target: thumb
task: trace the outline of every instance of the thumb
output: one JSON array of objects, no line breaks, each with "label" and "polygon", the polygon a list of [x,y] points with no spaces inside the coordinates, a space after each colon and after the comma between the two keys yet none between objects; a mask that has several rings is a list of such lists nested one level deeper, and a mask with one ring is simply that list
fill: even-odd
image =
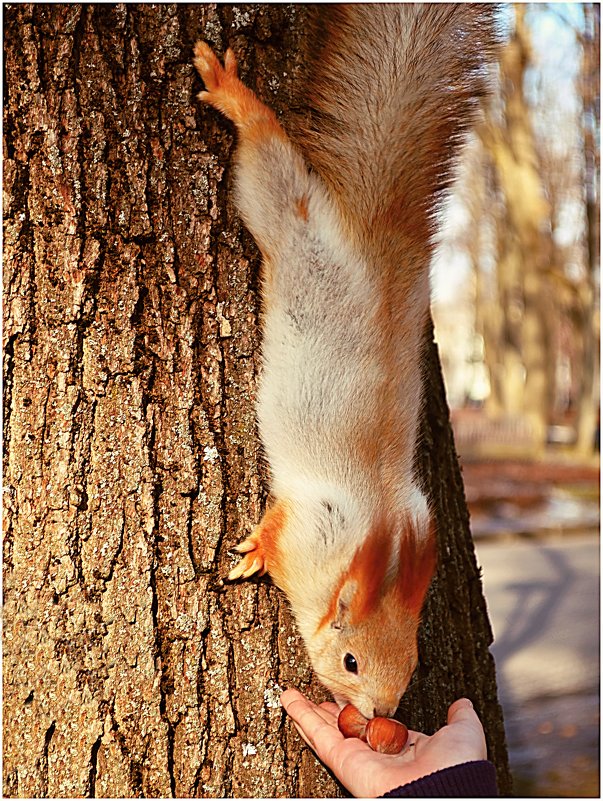
[{"label": "thumb", "polygon": [[454,726],[454,737],[457,743],[463,742],[466,746],[470,746],[468,759],[487,759],[487,753],[486,741],[483,728],[470,700],[466,698],[461,698],[454,702],[448,710],[448,720],[449,732]]},{"label": "thumb", "polygon": [[467,698],[460,698],[453,703],[449,708],[447,718],[448,725],[464,721],[475,721],[477,716],[473,708],[472,702]]}]

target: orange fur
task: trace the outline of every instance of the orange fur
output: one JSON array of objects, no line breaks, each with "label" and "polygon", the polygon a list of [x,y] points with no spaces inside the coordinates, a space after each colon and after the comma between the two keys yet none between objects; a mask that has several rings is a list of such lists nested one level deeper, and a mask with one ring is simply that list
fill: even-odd
[{"label": "orange fur", "polygon": [[306,196],[302,196],[302,197],[298,199],[296,205],[299,216],[305,221],[303,222],[308,222],[309,216],[308,204],[308,200]]},{"label": "orange fur", "polygon": [[258,527],[260,531],[262,545],[265,555],[265,559],[266,567],[269,572],[276,572],[280,566],[279,539],[286,524],[287,516],[287,508],[286,503],[282,501],[278,501],[271,507],[267,509]]},{"label": "orange fur", "polygon": [[396,583],[396,589],[399,603],[406,607],[414,615],[419,617],[424,599],[435,571],[437,560],[436,548],[435,527],[432,520],[428,537],[423,540],[419,541],[410,523],[406,527],[405,533],[400,543],[400,561]]},{"label": "orange fur", "polygon": [[350,607],[351,621],[355,623],[363,620],[371,615],[383,594],[385,579],[391,548],[391,538],[385,526],[380,523],[373,528],[361,547],[357,549],[347,570],[343,572],[332,593],[328,609],[319,624],[319,629],[334,620],[337,613],[339,600],[343,587],[350,581],[356,588],[352,598]]},{"label": "orange fur", "polygon": [[[272,471],[272,491],[279,499],[239,549],[245,555],[230,579],[269,571],[276,584],[285,590],[317,674],[339,701],[351,700],[365,716],[392,714],[418,662],[417,637],[421,609],[436,563],[435,537],[428,502],[416,479],[414,457],[417,444],[422,392],[422,350],[429,309],[429,267],[438,198],[446,185],[460,137],[470,123],[483,83],[483,65],[494,41],[490,10],[486,6],[438,3],[328,5],[320,9],[315,58],[303,89],[308,105],[291,143],[273,112],[238,80],[234,53],[227,50],[223,66],[204,42],[195,46],[195,63],[207,88],[199,98],[225,113],[238,127],[234,199],[263,256],[264,363],[258,393],[258,422],[265,453]],[[357,670],[349,667],[348,653],[355,657]]]},{"label": "orange fur", "polygon": [[348,577],[344,571],[340,576],[331,595],[328,607],[325,613],[318,624],[317,631],[319,631],[334,621],[337,611],[340,594],[344,584]]},{"label": "orange fur", "polygon": [[348,572],[348,579],[356,582],[357,589],[350,607],[352,624],[368,618],[374,611],[385,590],[387,569],[392,546],[391,533],[384,521],[379,521],[373,528],[362,545],[355,553]]},{"label": "orange fur", "polygon": [[228,49],[226,53],[223,67],[211,49],[205,42],[199,41],[195,46],[195,54],[194,63],[204,81],[207,91],[199,93],[199,99],[211,105],[232,120],[239,129],[244,129],[246,137],[257,143],[267,136],[274,135],[286,139],[286,135],[272,110],[258,99],[254,92],[244,85],[237,76],[237,66],[233,51]]},{"label": "orange fur", "polygon": [[266,510],[262,519],[252,532],[236,549],[245,555],[238,564],[229,574],[229,579],[248,577],[256,572],[262,575],[269,571],[273,576],[281,572],[281,556],[279,548],[279,541],[287,521],[287,504],[283,501],[278,501]]},{"label": "orange fur", "polygon": [[357,549],[347,570],[343,572],[334,589],[326,612],[319,624],[319,629],[333,621],[337,613],[339,600],[345,583],[352,582],[356,588],[350,604],[350,623],[357,624],[369,619],[387,596],[387,604],[398,610],[401,618],[409,612],[418,618],[436,566],[436,553],[433,523],[428,536],[425,540],[419,540],[410,521],[405,522],[399,550],[399,561],[394,575],[388,576],[388,569],[395,532],[392,522],[383,517],[373,527],[363,544]]}]

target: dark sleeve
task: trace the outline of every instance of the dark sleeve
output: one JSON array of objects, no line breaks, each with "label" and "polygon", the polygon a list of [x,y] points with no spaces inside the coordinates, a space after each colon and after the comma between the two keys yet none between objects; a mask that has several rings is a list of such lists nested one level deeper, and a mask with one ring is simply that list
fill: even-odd
[{"label": "dark sleeve", "polygon": [[383,795],[384,798],[410,797],[497,797],[496,772],[493,764],[485,760],[480,760],[449,767],[394,789]]}]

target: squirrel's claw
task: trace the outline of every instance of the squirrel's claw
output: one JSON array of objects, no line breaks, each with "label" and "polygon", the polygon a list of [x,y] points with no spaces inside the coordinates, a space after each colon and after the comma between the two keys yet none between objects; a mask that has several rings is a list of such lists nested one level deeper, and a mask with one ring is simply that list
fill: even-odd
[{"label": "squirrel's claw", "polygon": [[201,101],[214,107],[232,120],[239,129],[249,125],[268,126],[267,130],[271,133],[277,132],[281,136],[285,136],[277,121],[273,111],[263,104],[238,78],[237,61],[234,52],[230,48],[225,52],[223,65],[208,44],[199,40],[195,45],[193,62],[205,85],[205,90],[197,95]]},{"label": "squirrel's claw", "polygon": [[261,537],[255,532],[234,548],[235,551],[246,554],[234,568],[228,574],[228,580],[235,580],[241,578],[248,578],[256,572],[261,576],[267,572],[267,568],[264,551],[261,544]]},{"label": "squirrel's claw", "polygon": [[237,76],[237,62],[233,51],[228,49],[224,57],[224,67],[207,42],[198,41],[194,48],[194,57],[193,62],[205,85],[205,91],[199,93],[198,98],[204,102],[213,106],[225,114],[236,123],[240,123],[243,113],[241,99],[248,91],[241,83]]},{"label": "squirrel's claw", "polygon": [[247,553],[257,548],[257,541],[256,541],[250,537],[245,540],[237,545],[232,549],[238,553]]},{"label": "squirrel's claw", "polygon": [[248,578],[256,572],[260,575],[262,575],[266,572],[263,560],[257,556],[253,556],[249,554],[242,559],[235,568],[230,571],[228,575],[228,580],[235,580],[239,578]]},{"label": "squirrel's claw", "polygon": [[237,73],[236,62],[233,51],[229,49],[225,56],[225,66],[223,67],[215,54],[209,45],[202,41],[198,41],[194,48],[194,57],[193,62],[205,84],[208,93],[214,92],[219,89],[226,76],[236,78]]}]

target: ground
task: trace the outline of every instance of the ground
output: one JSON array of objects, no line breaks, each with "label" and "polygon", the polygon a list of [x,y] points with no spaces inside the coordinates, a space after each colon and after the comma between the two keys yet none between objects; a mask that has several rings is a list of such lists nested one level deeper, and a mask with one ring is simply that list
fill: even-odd
[{"label": "ground", "polygon": [[597,468],[547,464],[490,463],[465,465],[464,470],[468,500],[471,509],[478,560],[483,569],[484,587],[495,636],[492,652],[495,656],[500,699],[504,710],[509,752],[517,796],[599,796],[599,594],[598,473]]}]

